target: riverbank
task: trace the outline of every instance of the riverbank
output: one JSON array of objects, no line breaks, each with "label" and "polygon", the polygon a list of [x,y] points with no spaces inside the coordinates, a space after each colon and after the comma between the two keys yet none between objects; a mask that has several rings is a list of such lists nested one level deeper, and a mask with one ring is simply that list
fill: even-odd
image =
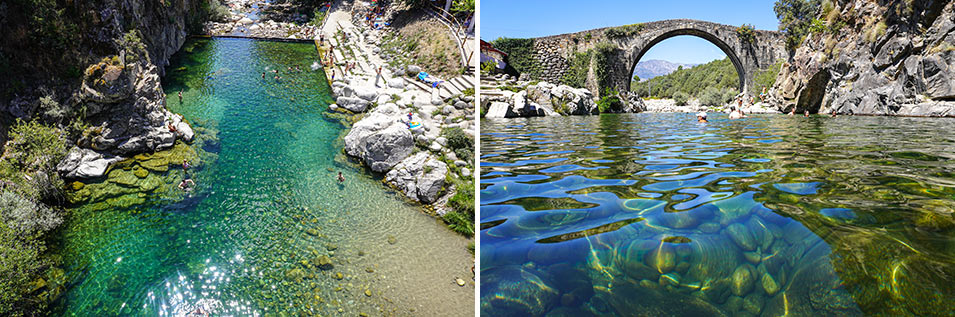
[{"label": "riverbank", "polygon": [[[389,43],[400,40],[387,21],[379,21],[379,27],[374,28],[354,16],[372,9],[359,2],[351,5],[333,6],[322,33],[328,35],[320,50],[327,53],[323,60],[330,79],[336,103],[329,106],[329,116],[340,120],[350,129],[344,139],[344,152],[362,163],[373,172],[384,176],[384,182],[412,201],[423,204],[428,213],[443,218],[452,229],[469,237],[473,234],[474,174],[474,142],[475,132],[473,87],[466,87],[463,76],[435,80],[441,82],[435,87],[429,87],[416,79],[420,73],[429,71],[427,65],[414,65],[403,63],[408,61],[394,56],[406,56],[412,53]],[[383,19],[394,18],[394,14],[384,12]],[[387,12],[400,8],[385,7]],[[432,36],[445,36],[439,33]],[[386,54],[393,58],[385,59]]]}]

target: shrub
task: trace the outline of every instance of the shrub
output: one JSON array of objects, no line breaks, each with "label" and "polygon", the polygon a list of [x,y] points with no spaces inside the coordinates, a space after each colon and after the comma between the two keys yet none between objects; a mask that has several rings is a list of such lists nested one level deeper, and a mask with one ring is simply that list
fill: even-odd
[{"label": "shrub", "polygon": [[597,102],[598,110],[602,113],[620,112],[623,108],[623,104],[617,95],[616,91],[606,91],[603,95]]},{"label": "shrub", "polygon": [[747,24],[743,24],[743,25],[737,28],[736,32],[741,41],[751,44],[755,43],[756,39],[756,33],[755,28],[751,25]]},{"label": "shrub", "polygon": [[24,239],[4,223],[0,222],[0,316],[20,316],[36,314],[43,309],[42,304],[35,302],[29,298],[27,285],[38,277],[42,270],[47,264],[39,255],[46,250],[42,240],[36,239]]},{"label": "shrub", "polygon": [[47,95],[42,97],[38,99],[40,110],[43,111],[44,115],[54,122],[61,122],[66,117],[68,113],[68,109],[64,106],[57,102],[52,95]]},{"label": "shrub", "polygon": [[707,106],[719,106],[723,104],[722,99],[722,94],[717,88],[713,87],[706,87],[703,91],[698,97],[702,105]]},{"label": "shrub", "polygon": [[459,128],[455,127],[455,128],[444,129],[440,134],[447,139],[447,145],[454,151],[463,150],[467,150],[473,152],[474,147],[474,143],[473,139]]},{"label": "shrub", "polygon": [[682,106],[686,105],[689,98],[688,94],[687,94],[683,92],[677,92],[673,94],[673,98],[678,106]]},{"label": "shrub", "polygon": [[604,33],[610,38],[617,38],[630,36],[639,33],[643,28],[643,24],[637,23],[639,24],[633,24],[615,27],[609,28]]},{"label": "shrub", "polygon": [[6,154],[0,162],[0,179],[13,183],[15,192],[24,197],[33,201],[48,201],[57,200],[63,196],[59,189],[63,187],[63,182],[56,173],[55,167],[65,156],[67,152],[65,138],[59,129],[45,126],[35,121],[25,122],[18,119],[10,131],[11,141],[7,144]]},{"label": "shrub", "polygon": [[584,52],[575,52],[569,63],[570,64],[568,70],[564,72],[564,74],[561,79],[561,83],[570,86],[578,88],[585,87],[587,75],[590,65],[593,52],[591,49]]},{"label": "shrub", "polygon": [[33,238],[53,229],[60,225],[63,221],[62,215],[55,210],[41,204],[37,204],[27,199],[8,191],[5,191],[0,194],[0,210],[4,211],[0,215],[5,224],[20,235],[26,238]]},{"label": "shrub", "polygon": [[819,12],[820,5],[820,0],[777,0],[774,5],[774,11],[780,23],[779,30],[787,34],[786,43],[789,50],[794,51],[801,43],[809,31],[809,26],[812,20]]},{"label": "shrub", "polygon": [[452,211],[447,213],[443,216],[443,220],[448,223],[448,227],[452,230],[468,237],[472,237],[474,234],[474,226],[473,221],[467,216],[457,212]]}]

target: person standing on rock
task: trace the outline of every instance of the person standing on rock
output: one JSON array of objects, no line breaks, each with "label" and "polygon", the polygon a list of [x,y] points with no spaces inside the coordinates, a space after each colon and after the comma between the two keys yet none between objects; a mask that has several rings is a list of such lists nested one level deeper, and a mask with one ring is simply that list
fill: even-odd
[{"label": "person standing on rock", "polygon": [[379,87],[379,82],[382,76],[381,74],[382,70],[382,68],[383,67],[379,66],[376,72],[377,72],[375,84],[376,87]]}]

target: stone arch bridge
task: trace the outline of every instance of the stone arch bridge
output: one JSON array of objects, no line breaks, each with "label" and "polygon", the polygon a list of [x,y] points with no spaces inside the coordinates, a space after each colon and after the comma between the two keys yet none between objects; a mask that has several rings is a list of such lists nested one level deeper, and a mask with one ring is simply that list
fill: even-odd
[{"label": "stone arch bridge", "polygon": [[[741,35],[734,26],[696,20],[682,19],[675,19],[612,27],[544,37],[534,39],[534,57],[540,65],[540,79],[552,82],[560,82],[570,69],[570,62],[576,53],[596,48],[599,43],[610,43],[612,48],[607,57],[605,64],[600,65],[591,57],[585,85],[598,96],[603,88],[613,88],[620,92],[628,91],[634,68],[643,55],[652,47],[662,41],[675,36],[688,35],[702,38],[714,44],[728,56],[738,72],[741,91],[753,93],[754,78],[758,71],[767,69],[774,65],[777,60],[787,60],[789,55],[785,47],[785,36],[780,32],[757,30],[749,36]],[[598,67],[607,73],[602,84],[598,79]]]}]

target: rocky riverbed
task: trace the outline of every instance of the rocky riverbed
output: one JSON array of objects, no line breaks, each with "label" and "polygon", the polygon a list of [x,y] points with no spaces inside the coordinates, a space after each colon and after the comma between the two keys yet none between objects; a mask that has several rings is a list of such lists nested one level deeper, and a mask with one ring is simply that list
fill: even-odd
[{"label": "rocky riverbed", "polygon": [[311,24],[308,16],[298,10],[295,6],[288,3],[276,4],[271,1],[241,0],[229,0],[225,2],[225,7],[219,10],[227,11],[221,13],[218,21],[210,21],[205,23],[203,27],[205,34],[212,35],[222,35],[267,38],[310,39],[315,39],[319,37],[319,26]]}]

